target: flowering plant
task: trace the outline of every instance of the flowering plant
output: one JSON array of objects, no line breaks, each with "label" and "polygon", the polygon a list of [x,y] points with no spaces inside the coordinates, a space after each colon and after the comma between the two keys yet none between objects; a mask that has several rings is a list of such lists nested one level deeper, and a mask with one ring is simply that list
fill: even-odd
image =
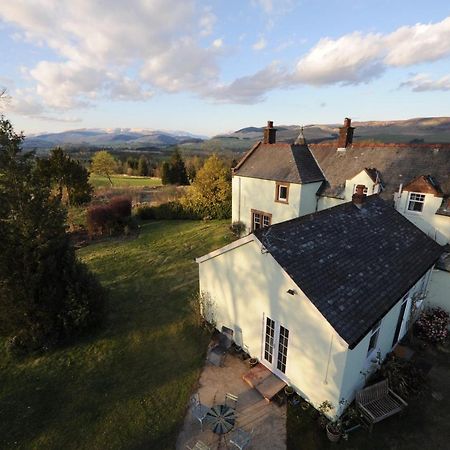
[{"label": "flowering plant", "polygon": [[416,322],[415,326],[418,337],[427,341],[434,343],[441,343],[445,341],[448,335],[449,314],[441,308],[437,307],[422,312],[419,318]]}]

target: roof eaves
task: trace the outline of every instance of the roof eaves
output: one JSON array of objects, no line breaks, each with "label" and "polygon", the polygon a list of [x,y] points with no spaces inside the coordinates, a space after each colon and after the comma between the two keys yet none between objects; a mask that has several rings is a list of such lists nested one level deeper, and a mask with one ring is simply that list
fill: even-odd
[{"label": "roof eaves", "polygon": [[236,248],[246,244],[254,240],[254,234],[250,234],[233,242],[227,245],[195,259],[196,263],[200,264],[201,263],[213,258],[221,255]]}]

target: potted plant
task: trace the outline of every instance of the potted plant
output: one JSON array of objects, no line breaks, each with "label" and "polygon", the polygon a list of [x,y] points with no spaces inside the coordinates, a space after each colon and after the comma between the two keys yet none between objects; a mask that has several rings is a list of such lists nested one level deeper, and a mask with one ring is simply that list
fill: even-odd
[{"label": "potted plant", "polygon": [[342,425],[341,421],[338,419],[333,421],[329,421],[327,425],[326,426],[326,430],[328,439],[332,442],[338,442],[342,434]]},{"label": "potted plant", "polygon": [[318,416],[317,420],[319,427],[325,429],[326,426],[328,422],[328,418],[327,418],[326,414],[334,408],[330,401],[326,400],[321,403],[317,409],[319,413],[319,418]]},{"label": "potted plant", "polygon": [[249,362],[250,368],[251,368],[255,367],[258,363],[258,359],[256,358],[250,358]]},{"label": "potted plant", "polygon": [[289,397],[293,395],[294,393],[295,392],[293,387],[287,385],[286,387],[285,385],[284,391],[286,396]]}]

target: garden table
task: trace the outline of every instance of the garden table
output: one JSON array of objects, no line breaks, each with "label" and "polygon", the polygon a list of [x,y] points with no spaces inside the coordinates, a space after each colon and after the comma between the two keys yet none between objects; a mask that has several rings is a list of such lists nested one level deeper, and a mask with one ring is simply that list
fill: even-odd
[{"label": "garden table", "polygon": [[206,415],[206,422],[210,425],[213,432],[217,434],[223,434],[227,433],[234,427],[236,418],[235,415],[235,410],[231,407],[223,404],[214,406],[210,409]]}]

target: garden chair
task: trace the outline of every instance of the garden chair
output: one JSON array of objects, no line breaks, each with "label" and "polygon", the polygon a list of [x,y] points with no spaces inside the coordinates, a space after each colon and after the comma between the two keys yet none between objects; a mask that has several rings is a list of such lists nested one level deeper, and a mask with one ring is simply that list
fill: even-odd
[{"label": "garden chair", "polygon": [[201,426],[201,430],[203,433],[203,423],[206,419],[206,416],[210,408],[205,405],[201,404],[200,399],[198,394],[194,394],[191,399],[191,408],[192,416],[200,422]]},{"label": "garden chair", "polygon": [[356,404],[363,416],[369,424],[369,430],[372,431],[374,424],[383,420],[401,411],[407,406],[406,402],[389,388],[388,380],[386,379],[382,381],[361,390],[356,395]]},{"label": "garden chair", "polygon": [[232,339],[233,335],[233,331],[225,327],[222,327],[222,331],[219,335],[218,339],[218,343],[208,352],[207,360],[213,364],[217,366],[222,366],[226,354],[232,346],[233,341]]},{"label": "garden chair", "polygon": [[236,409],[237,404],[238,400],[238,396],[230,393],[226,393],[225,395],[224,404],[229,407],[231,402],[231,406],[232,404],[233,409]]},{"label": "garden chair", "polygon": [[203,442],[201,441],[197,441],[193,447],[188,447],[190,446],[186,445],[186,448],[190,450],[210,450],[210,447]]},{"label": "garden chair", "polygon": [[244,450],[245,449],[250,445],[252,437],[253,430],[249,433],[244,430],[240,428],[238,428],[232,432],[229,440],[230,444],[236,447],[240,450]]}]

